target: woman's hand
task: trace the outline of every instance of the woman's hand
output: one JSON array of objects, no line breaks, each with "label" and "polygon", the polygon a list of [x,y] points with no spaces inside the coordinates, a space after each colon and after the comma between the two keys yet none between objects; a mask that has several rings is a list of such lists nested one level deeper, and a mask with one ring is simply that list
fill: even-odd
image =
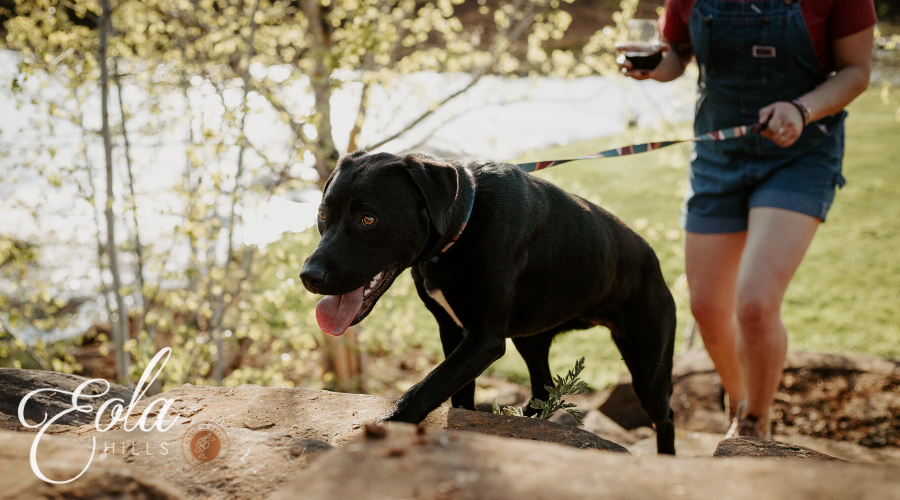
[{"label": "woman's hand", "polygon": [[[659,44],[662,54],[662,58],[657,67],[652,70],[634,70],[630,62],[626,60],[622,56],[622,63],[618,65],[624,75],[639,80],[653,79],[662,82],[666,82],[671,81],[679,77],[684,73],[686,65],[690,62],[692,55],[692,48],[690,43],[674,43],[662,42]],[[617,51],[623,55],[628,46],[617,47]]]},{"label": "woman's hand", "polygon": [[663,64],[666,54],[670,48],[669,44],[665,43],[660,43],[659,48],[662,53],[663,57],[658,65],[652,70],[636,70],[632,68],[632,63],[624,57],[624,53],[633,49],[636,51],[640,49],[624,45],[617,45],[616,49],[620,56],[616,61],[623,75],[637,80],[658,79],[658,71]]},{"label": "woman's hand", "polygon": [[783,148],[789,147],[798,140],[804,128],[803,117],[800,111],[792,102],[781,101],[762,108],[759,112],[760,123],[768,122],[767,128],[760,133]]}]

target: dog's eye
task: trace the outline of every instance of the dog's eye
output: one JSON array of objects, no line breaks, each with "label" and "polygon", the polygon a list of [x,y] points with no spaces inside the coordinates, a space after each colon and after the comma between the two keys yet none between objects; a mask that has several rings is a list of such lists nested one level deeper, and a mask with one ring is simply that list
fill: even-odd
[{"label": "dog's eye", "polygon": [[319,210],[318,213],[318,218],[323,221],[325,220],[325,213],[323,210]]},{"label": "dog's eye", "polygon": [[363,224],[367,226],[371,225],[375,222],[375,218],[371,216],[364,216],[362,219]]}]

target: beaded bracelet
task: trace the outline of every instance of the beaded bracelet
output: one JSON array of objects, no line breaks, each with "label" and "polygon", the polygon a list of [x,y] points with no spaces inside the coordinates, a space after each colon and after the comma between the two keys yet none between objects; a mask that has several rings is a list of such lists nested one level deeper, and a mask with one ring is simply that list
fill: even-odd
[{"label": "beaded bracelet", "polygon": [[800,99],[796,99],[789,101],[792,104],[800,111],[804,126],[808,125],[810,120],[811,109],[807,103]]}]

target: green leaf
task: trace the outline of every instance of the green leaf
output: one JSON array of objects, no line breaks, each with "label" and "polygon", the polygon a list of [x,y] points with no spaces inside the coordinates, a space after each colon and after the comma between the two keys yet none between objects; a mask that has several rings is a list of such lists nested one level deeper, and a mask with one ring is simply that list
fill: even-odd
[{"label": "green leaf", "polygon": [[574,368],[568,372],[565,378],[556,375],[554,386],[544,385],[550,395],[547,402],[534,398],[529,405],[533,408],[541,410],[539,418],[549,420],[556,411],[561,410],[567,411],[576,421],[579,427],[583,426],[581,414],[578,410],[571,410],[578,405],[565,402],[562,398],[566,395],[575,395],[584,393],[587,389],[587,383],[578,378],[584,367],[584,356],[577,361]]}]

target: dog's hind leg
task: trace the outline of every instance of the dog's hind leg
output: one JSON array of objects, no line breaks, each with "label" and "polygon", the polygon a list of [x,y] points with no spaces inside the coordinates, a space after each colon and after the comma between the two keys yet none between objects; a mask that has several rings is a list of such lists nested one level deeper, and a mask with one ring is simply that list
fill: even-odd
[{"label": "dog's hind leg", "polygon": [[592,327],[593,323],[581,318],[575,318],[558,326],[537,334],[525,337],[516,337],[512,339],[517,350],[525,361],[528,368],[532,389],[532,396],[525,406],[524,415],[529,416],[539,413],[539,411],[530,407],[531,400],[538,399],[548,401],[549,393],[545,387],[553,385],[552,371],[550,371],[548,359],[550,346],[556,335],[573,330],[583,329]]},{"label": "dog's hind leg", "polygon": [[552,385],[553,383],[548,361],[549,350],[553,337],[557,334],[556,329],[530,336],[512,338],[513,343],[527,365],[532,389],[532,396],[524,407],[524,415],[529,416],[539,413],[537,409],[531,408],[530,403],[534,398],[547,401],[549,394],[544,385]]},{"label": "dog's hind leg", "polygon": [[658,453],[675,455],[675,441],[674,413],[670,407],[670,400],[672,392],[672,371],[675,329],[675,304],[665,283],[660,283],[623,307],[615,319],[609,318],[603,323],[609,326],[613,337],[631,373],[634,390],[647,414],[656,427]]}]

